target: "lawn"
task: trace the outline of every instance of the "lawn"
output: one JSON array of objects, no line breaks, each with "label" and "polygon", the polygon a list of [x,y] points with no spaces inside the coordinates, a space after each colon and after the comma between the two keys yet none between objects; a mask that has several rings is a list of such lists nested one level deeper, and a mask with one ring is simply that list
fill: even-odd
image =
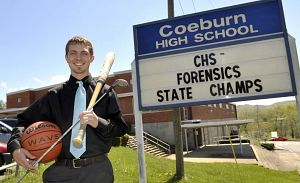
[{"label": "lawn", "polygon": [[[192,163],[186,162],[184,167],[185,169],[185,177],[182,181],[177,181],[175,176],[176,168],[175,161],[164,158],[159,158],[146,154],[146,161],[147,167],[146,167],[148,183],[171,183],[175,182],[182,183],[252,183],[300,183],[300,177],[296,171],[288,172],[271,170],[260,167],[256,165],[238,164],[238,169],[234,163]],[[109,155],[113,165],[115,174],[115,183],[135,183],[139,182],[137,152],[126,147],[113,147]],[[42,173],[48,165],[41,165],[35,175],[31,173],[24,178],[23,183],[42,182],[41,179]],[[9,183],[17,181],[14,176],[8,176],[3,181],[3,183]],[[23,170],[20,174],[21,175],[25,174]]]}]

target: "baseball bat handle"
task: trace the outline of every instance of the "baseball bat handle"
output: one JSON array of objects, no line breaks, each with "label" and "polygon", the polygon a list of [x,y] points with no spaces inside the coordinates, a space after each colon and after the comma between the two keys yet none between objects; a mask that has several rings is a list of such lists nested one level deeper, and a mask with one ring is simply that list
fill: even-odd
[{"label": "baseball bat handle", "polygon": [[[95,88],[91,99],[88,106],[87,111],[92,110],[92,109],[101,90],[107,78],[109,72],[113,63],[115,58],[115,54],[112,52],[110,52],[106,55],[104,63],[100,71],[100,74],[97,80],[97,83]],[[86,124],[80,124],[80,128],[77,135],[72,141],[72,142],[75,146],[79,147],[82,145],[84,137],[86,130]]]},{"label": "baseball bat handle", "polygon": [[80,124],[80,130],[79,128],[77,136],[72,140],[74,141],[72,141],[75,146],[79,147],[83,144],[83,140],[86,130],[86,124]]}]

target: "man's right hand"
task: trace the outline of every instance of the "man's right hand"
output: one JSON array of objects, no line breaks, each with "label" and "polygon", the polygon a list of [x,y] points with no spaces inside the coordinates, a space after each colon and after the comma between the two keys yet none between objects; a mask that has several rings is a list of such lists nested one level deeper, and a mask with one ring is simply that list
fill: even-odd
[{"label": "man's right hand", "polygon": [[33,160],[37,158],[30,153],[30,152],[23,148],[19,148],[21,149],[16,149],[12,154],[13,158],[17,163],[18,164],[28,170],[32,172],[35,172],[35,167],[33,165],[35,161]]}]

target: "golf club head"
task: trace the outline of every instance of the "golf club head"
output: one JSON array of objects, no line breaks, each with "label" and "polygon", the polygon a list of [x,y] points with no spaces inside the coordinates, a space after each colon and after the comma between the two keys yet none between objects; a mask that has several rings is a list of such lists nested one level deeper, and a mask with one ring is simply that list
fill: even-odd
[{"label": "golf club head", "polygon": [[113,89],[115,87],[121,87],[125,88],[129,86],[127,81],[123,79],[116,79],[112,85]]}]

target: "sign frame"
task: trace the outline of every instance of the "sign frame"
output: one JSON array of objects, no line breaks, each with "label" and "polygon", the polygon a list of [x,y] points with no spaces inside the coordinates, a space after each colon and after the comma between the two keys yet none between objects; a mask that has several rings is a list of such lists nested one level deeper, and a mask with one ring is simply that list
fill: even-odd
[{"label": "sign frame", "polygon": [[[291,54],[288,37],[288,33],[286,27],[283,10],[282,4],[281,0],[263,0],[261,1],[253,2],[222,8],[192,14],[183,16],[146,23],[133,26],[134,35],[135,57],[137,80],[138,97],[139,109],[143,111],[146,110],[154,110],[163,108],[182,107],[194,105],[204,105],[218,103],[231,102],[271,98],[291,96],[295,96],[297,94],[292,61]],[[265,94],[257,96],[246,96],[235,98],[228,98],[204,101],[188,102],[190,101],[172,104],[145,106],[142,105],[141,90],[139,62],[144,59],[164,56],[189,52],[198,51],[220,47],[235,45],[266,40],[273,39],[277,38],[284,38],[285,48],[287,56],[289,70],[291,82],[292,91],[288,92],[269,94]],[[138,35],[141,28],[154,26],[157,24],[168,22],[174,22],[178,21],[195,16],[200,16],[235,9],[241,8],[245,8],[256,5],[261,6],[266,6],[267,3],[277,3],[279,10],[280,26],[282,31],[276,33],[257,36],[247,38],[213,43],[214,44],[208,44],[186,47],[172,49],[166,50],[150,53],[140,53],[139,48],[139,37]]]}]

